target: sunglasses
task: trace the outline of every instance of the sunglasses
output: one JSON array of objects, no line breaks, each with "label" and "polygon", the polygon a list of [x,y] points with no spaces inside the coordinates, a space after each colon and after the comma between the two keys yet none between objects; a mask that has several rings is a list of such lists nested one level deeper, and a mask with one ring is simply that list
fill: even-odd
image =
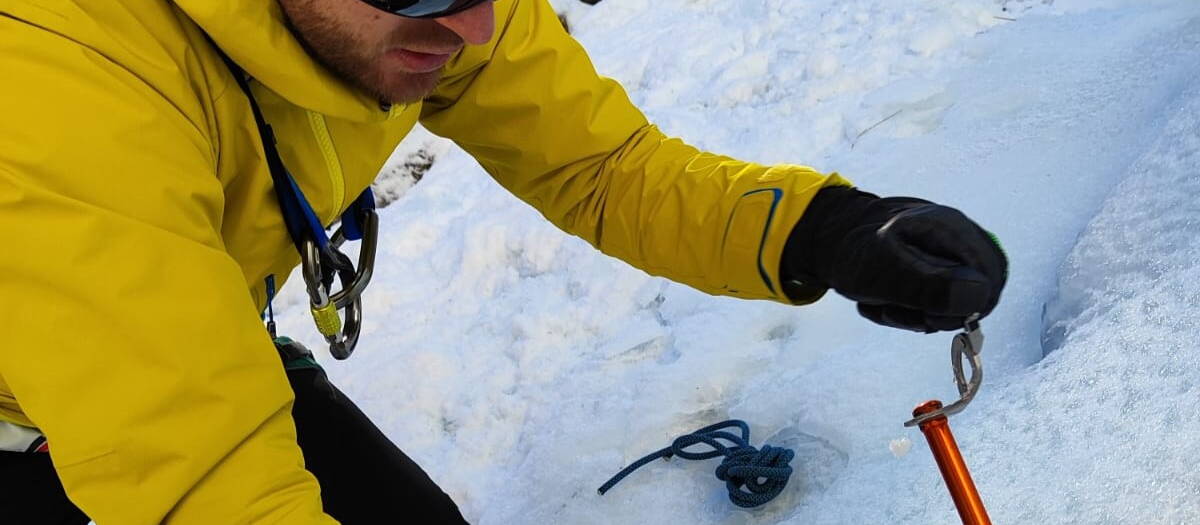
[{"label": "sunglasses", "polygon": [[412,18],[435,18],[447,16],[469,9],[490,0],[361,0],[371,6],[395,15]]}]

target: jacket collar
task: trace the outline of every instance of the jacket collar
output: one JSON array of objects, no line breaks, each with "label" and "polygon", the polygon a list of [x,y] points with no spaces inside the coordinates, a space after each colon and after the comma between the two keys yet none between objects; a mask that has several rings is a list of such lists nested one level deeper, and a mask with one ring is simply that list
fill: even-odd
[{"label": "jacket collar", "polygon": [[215,41],[217,45],[251,76],[271,90],[295,105],[326,115],[358,122],[384,121],[389,115],[374,98],[341,80],[311,57],[288,28],[281,8],[276,0],[175,0],[176,4]]}]

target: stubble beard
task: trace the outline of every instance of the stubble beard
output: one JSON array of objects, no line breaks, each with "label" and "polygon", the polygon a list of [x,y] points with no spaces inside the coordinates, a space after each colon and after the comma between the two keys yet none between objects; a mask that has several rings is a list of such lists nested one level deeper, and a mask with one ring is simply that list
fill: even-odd
[{"label": "stubble beard", "polygon": [[442,68],[429,72],[389,71],[384,68],[384,54],[401,43],[422,42],[461,42],[461,38],[434,24],[415,24],[414,31],[402,32],[398,30],[388,35],[383,42],[373,43],[338,20],[325,14],[309,1],[307,6],[285,11],[293,33],[314,59],[344,81],[369,94],[381,102],[393,104],[410,104],[420,101],[433,92],[442,76]]}]

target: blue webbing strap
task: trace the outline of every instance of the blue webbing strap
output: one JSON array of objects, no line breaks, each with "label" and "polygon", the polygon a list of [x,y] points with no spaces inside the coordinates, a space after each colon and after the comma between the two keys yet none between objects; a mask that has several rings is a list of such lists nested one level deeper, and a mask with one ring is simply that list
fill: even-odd
[{"label": "blue webbing strap", "polygon": [[375,210],[375,202],[373,194],[369,186],[351,205],[342,216],[343,231],[347,240],[360,240],[363,236],[360,218],[364,210]]},{"label": "blue webbing strap", "polygon": [[253,95],[243,70],[222,52],[221,55],[236,81],[248,99],[258,130],[279,206],[288,232],[298,252],[302,252],[303,241],[305,240],[305,231],[301,225],[308,222],[305,216],[306,202],[302,204],[296,197],[297,190],[294,182],[283,164],[276,147],[276,141],[272,128],[267,124]]},{"label": "blue webbing strap", "polygon": [[[239,86],[246,95],[249,102],[257,125],[275,192],[287,230],[298,252],[302,254],[306,232],[324,253],[329,241],[325,229],[301,190],[284,165],[277,149],[275,136],[271,127],[265,120],[251,90],[243,70],[222,52],[222,56]],[[347,227],[345,231],[347,240],[359,240],[362,236],[358,218],[364,208],[374,209],[374,198],[369,186],[342,215],[343,222]]]},{"label": "blue webbing strap", "polygon": [[[287,191],[283,192],[291,205],[283,208],[285,222],[300,222],[307,225],[309,232],[319,248],[324,249],[329,240],[324,228],[293,177],[285,171],[284,175],[287,179],[286,184]],[[300,211],[299,215],[294,211],[298,208]]]}]

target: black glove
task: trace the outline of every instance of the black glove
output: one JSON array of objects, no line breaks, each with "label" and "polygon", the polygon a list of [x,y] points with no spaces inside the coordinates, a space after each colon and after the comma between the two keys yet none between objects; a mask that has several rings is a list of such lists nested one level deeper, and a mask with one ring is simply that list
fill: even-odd
[{"label": "black glove", "polygon": [[1007,259],[995,239],[958,210],[919,199],[900,197],[883,198],[843,186],[820,189],[789,237],[783,253],[780,274],[788,297],[796,301],[811,299],[831,288],[857,303],[860,315],[886,326],[930,333],[937,331],[961,329],[970,314],[988,315],[996,305],[1007,278]]}]

